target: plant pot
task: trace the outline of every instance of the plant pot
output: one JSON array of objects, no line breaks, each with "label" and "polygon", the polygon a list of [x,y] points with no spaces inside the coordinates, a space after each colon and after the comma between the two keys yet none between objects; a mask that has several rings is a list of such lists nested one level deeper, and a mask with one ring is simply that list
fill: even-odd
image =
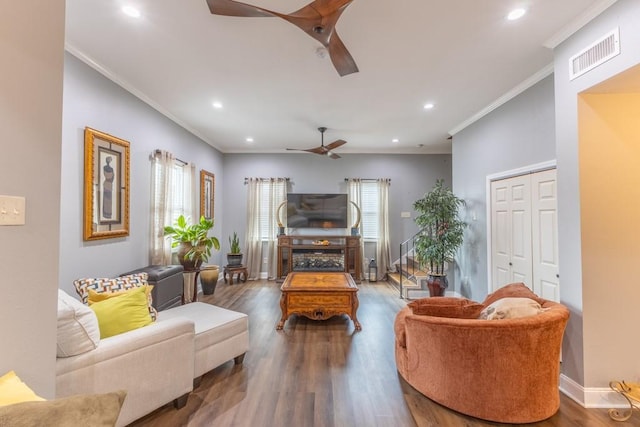
[{"label": "plant pot", "polygon": [[191,271],[195,270],[200,267],[202,263],[202,259],[189,260],[184,258],[185,254],[192,248],[191,244],[187,242],[182,242],[178,248],[177,257],[179,263],[183,266],[185,271]]},{"label": "plant pot", "polygon": [[209,265],[201,267],[200,276],[200,280],[202,291],[204,295],[213,295],[219,278],[219,266],[215,265]]},{"label": "plant pot", "polygon": [[448,282],[446,274],[429,274],[427,277],[427,282],[429,293],[431,297],[444,296],[445,290],[448,286]]},{"label": "plant pot", "polygon": [[238,254],[234,254],[228,253],[227,256],[228,266],[237,266],[242,265],[242,261],[243,255],[242,253]]}]

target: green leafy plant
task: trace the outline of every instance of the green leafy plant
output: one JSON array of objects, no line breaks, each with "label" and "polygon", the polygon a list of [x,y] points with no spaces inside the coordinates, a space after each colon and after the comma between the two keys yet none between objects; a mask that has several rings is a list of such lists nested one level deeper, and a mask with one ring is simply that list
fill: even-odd
[{"label": "green leafy plant", "polygon": [[234,254],[240,254],[241,252],[239,241],[239,239],[237,235],[237,232],[233,232],[233,236],[229,236],[230,249],[229,253]]},{"label": "green leafy plant", "polygon": [[452,261],[458,248],[462,245],[464,230],[467,224],[459,219],[458,212],[459,208],[465,205],[464,201],[453,194],[449,188],[445,188],[443,180],[439,178],[431,191],[425,194],[423,198],[415,201],[413,207],[418,213],[415,221],[421,230],[416,239],[415,249],[418,260],[422,263],[426,263],[431,274],[444,275],[446,262]]},{"label": "green leafy plant", "polygon": [[171,237],[172,241],[172,249],[182,245],[185,250],[182,255],[185,260],[196,262],[198,264],[208,261],[213,248],[219,251],[220,247],[219,240],[215,237],[207,235],[214,225],[213,221],[201,216],[199,222],[189,225],[184,215],[180,215],[173,226],[164,226],[164,233],[165,237]]}]

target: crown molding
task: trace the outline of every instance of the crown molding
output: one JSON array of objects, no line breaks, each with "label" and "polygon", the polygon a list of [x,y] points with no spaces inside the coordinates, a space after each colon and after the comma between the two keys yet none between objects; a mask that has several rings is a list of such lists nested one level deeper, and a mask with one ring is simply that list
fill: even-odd
[{"label": "crown molding", "polygon": [[543,46],[550,49],[554,49],[563,42],[611,6],[619,0],[601,0],[585,10],[582,14],[577,17],[546,41]]},{"label": "crown molding", "polygon": [[116,73],[96,61],[68,42],[65,42],[65,50],[104,76],[154,109],[198,138],[210,145],[214,148],[221,152],[222,151],[204,136],[163,108],[160,105],[127,81],[122,78]]},{"label": "crown molding", "polygon": [[475,122],[509,101],[517,96],[537,83],[553,73],[554,69],[554,64],[550,63],[542,69],[509,91],[489,105],[455,127],[449,131],[449,135],[454,135]]}]

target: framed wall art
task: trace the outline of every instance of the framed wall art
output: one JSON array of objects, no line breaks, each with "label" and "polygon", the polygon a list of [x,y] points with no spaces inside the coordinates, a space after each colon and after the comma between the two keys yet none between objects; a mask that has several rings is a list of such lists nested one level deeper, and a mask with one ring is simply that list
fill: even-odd
[{"label": "framed wall art", "polygon": [[200,174],[200,215],[211,221],[214,217],[214,198],[215,176],[211,173],[201,169]]},{"label": "framed wall art", "polygon": [[83,236],[85,241],[129,236],[129,162],[130,146],[129,142],[86,126],[84,134],[85,157],[84,170],[84,231]]}]

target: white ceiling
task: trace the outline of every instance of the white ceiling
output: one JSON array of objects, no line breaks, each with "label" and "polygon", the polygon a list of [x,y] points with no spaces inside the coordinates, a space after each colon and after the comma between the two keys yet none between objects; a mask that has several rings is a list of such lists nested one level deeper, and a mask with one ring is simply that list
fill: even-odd
[{"label": "white ceiling", "polygon": [[[501,97],[547,73],[553,57],[552,47],[616,0],[354,0],[337,23],[336,30],[361,71],[340,78],[329,59],[317,56],[318,43],[291,24],[277,18],[242,18],[211,15],[205,0],[66,0],[66,46],[69,51],[224,153],[246,153],[285,152],[285,148],[311,148],[320,144],[319,126],[326,126],[325,144],[341,138],[349,142],[335,151],[339,153],[451,153],[450,131],[458,130]],[[307,4],[310,0],[250,0],[246,3],[289,14]],[[529,12],[519,21],[504,20],[511,8],[525,6]],[[137,20],[120,12],[125,3],[137,7],[143,14]],[[223,102],[223,109],[213,109],[212,101]],[[435,103],[435,109],[424,110],[424,103]],[[246,137],[254,137],[254,143],[246,143]]]}]

